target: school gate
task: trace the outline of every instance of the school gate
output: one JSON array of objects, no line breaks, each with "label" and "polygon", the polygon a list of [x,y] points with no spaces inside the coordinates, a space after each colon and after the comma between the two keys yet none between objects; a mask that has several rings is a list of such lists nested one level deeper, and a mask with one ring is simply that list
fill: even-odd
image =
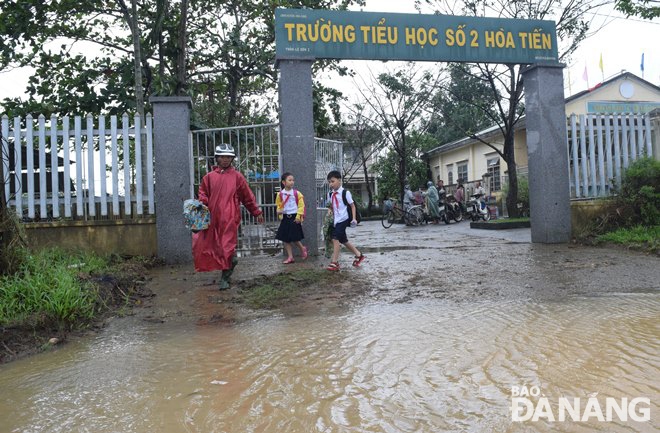
[{"label": "school gate", "polygon": [[[533,242],[551,243],[568,242],[571,233],[569,179],[567,158],[562,65],[558,61],[555,23],[551,21],[412,14],[402,14],[279,8],[275,12],[276,62],[280,70],[279,89],[281,149],[283,169],[296,173],[297,182],[303,185],[314,183],[313,163],[312,63],[318,59],[401,60],[412,61],[495,63],[530,65],[522,70],[525,93],[530,199]],[[317,225],[315,220],[307,222],[307,230]],[[316,245],[309,245],[310,250],[316,252]]]},{"label": "school gate", "polygon": [[[569,174],[562,66],[558,61],[555,23],[550,21],[429,15],[316,10],[275,9],[276,63],[280,71],[278,140],[279,158],[278,172],[293,171],[300,190],[307,197],[315,197],[321,172],[317,170],[312,102],[312,64],[317,59],[403,60],[413,61],[502,63],[529,65],[522,70],[525,92],[530,200],[533,242],[551,243],[568,242],[571,232]],[[189,163],[194,159],[189,120],[191,101],[189,97],[152,97],[154,116],[154,139],[157,155],[169,155],[155,160],[156,184],[155,197],[159,255],[169,262],[189,262],[191,257],[190,234],[181,229],[181,203],[191,195],[195,185],[194,173],[198,163]],[[304,225],[310,254],[318,253],[318,234],[321,221],[318,212],[308,212]],[[254,182],[264,185],[264,199],[275,168],[264,163],[265,170],[259,179],[254,173]],[[208,131],[217,140],[224,133]],[[266,231],[253,237],[266,236]]]}]

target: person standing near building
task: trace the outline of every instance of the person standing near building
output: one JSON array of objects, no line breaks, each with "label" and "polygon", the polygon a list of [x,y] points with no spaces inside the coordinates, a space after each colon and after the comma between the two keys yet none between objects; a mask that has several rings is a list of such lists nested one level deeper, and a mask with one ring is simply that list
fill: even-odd
[{"label": "person standing near building", "polygon": [[437,184],[437,190],[439,194],[440,195],[441,195],[445,193],[444,182],[442,179],[438,179]]},{"label": "person standing near building", "polygon": [[434,185],[432,181],[427,182],[428,188],[426,193],[427,205],[429,216],[433,219],[432,224],[438,224],[440,216],[439,205],[438,207],[439,200],[439,196],[437,188]]},{"label": "person standing near building", "polygon": [[454,197],[459,204],[460,208],[464,213],[465,209],[464,203],[465,197],[464,187],[462,183],[463,182],[459,182],[457,188],[456,192],[454,193]]},{"label": "person standing near building", "polygon": [[199,201],[208,207],[211,214],[211,222],[209,228],[193,235],[192,246],[194,263],[196,272],[222,271],[219,286],[220,290],[228,289],[231,275],[238,262],[235,253],[237,242],[237,233],[241,218],[240,204],[242,203],[250,213],[260,223],[264,222],[263,213],[257,204],[256,200],[243,175],[231,165],[236,155],[231,145],[225,144],[216,146],[214,154],[217,166],[213,166],[211,171],[204,176],[199,188]]},{"label": "person standing near building", "polygon": [[480,196],[478,199],[480,203],[480,208],[483,210],[485,207],[485,191],[483,187],[482,186],[480,181],[478,181],[473,192],[474,195],[480,194]]},{"label": "person standing near building", "polygon": [[404,193],[403,202],[404,210],[409,211],[410,208],[414,205],[415,201],[414,193],[411,191],[410,187],[407,183],[404,187]]}]

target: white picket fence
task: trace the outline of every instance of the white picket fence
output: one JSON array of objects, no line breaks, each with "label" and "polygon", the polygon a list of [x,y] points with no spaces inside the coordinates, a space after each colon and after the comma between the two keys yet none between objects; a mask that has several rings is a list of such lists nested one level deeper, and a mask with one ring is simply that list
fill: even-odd
[{"label": "white picket fence", "polygon": [[652,157],[653,149],[651,127],[651,120],[648,115],[635,114],[625,115],[613,115],[590,114],[586,115],[571,115],[568,119],[567,131],[568,153],[570,170],[571,198],[588,198],[608,196],[616,191],[616,186],[621,184],[622,173],[631,162],[643,156]]},{"label": "white picket fence", "polygon": [[[116,219],[154,214],[154,188],[152,118],[149,113],[143,123],[138,114],[131,118],[124,113],[119,126],[117,116],[110,116],[109,126],[105,116],[87,116],[85,126],[81,116],[74,116],[72,126],[68,115],[59,119],[54,116],[47,120],[42,114],[35,120],[30,114],[23,120],[17,116],[10,125],[9,118],[5,115],[1,118],[2,144],[2,158],[5,170],[4,189],[10,205],[23,221],[45,221],[61,219]],[[146,139],[146,155],[142,155],[142,147]]]}]

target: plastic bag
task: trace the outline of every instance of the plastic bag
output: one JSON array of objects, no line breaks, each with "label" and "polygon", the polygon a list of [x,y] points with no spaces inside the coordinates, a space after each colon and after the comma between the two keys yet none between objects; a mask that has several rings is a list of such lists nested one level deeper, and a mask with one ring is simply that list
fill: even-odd
[{"label": "plastic bag", "polygon": [[190,199],[184,201],[183,207],[184,223],[186,228],[194,232],[196,232],[208,229],[211,216],[208,207],[198,200]]}]

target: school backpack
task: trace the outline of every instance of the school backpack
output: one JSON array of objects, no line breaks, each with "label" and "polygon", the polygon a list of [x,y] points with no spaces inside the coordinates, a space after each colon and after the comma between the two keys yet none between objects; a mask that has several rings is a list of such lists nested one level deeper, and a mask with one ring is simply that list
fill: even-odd
[{"label": "school backpack", "polygon": [[[299,199],[298,190],[294,189],[293,192],[294,192],[294,196],[296,203],[297,207],[299,203]],[[283,193],[284,192],[280,191],[280,199],[283,204],[283,207],[286,200],[283,200]],[[303,220],[306,216],[306,204],[303,208]]]},{"label": "school backpack", "polygon": [[[348,215],[349,217],[349,221],[353,221],[352,209],[347,200],[347,191],[345,188],[342,192],[342,200],[344,204],[347,208]],[[362,221],[360,212],[356,204],[356,214],[355,218],[358,224]],[[328,199],[331,203],[333,193],[331,190],[328,194]]]},{"label": "school backpack", "polygon": [[359,225],[360,221],[361,223],[361,215],[356,204],[356,214],[354,219],[352,214],[352,208],[349,204],[347,200],[347,191],[345,188],[342,193],[342,198],[343,202],[347,208],[348,213],[350,221],[354,220],[355,219]]}]

